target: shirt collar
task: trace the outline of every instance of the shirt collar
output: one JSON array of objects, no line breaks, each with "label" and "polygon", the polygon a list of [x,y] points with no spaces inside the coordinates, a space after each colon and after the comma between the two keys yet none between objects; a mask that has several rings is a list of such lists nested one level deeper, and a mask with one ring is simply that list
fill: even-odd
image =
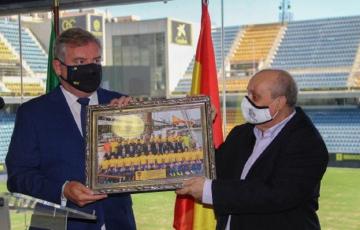
[{"label": "shirt collar", "polygon": [[258,139],[270,137],[273,138],[278,135],[278,134],[282,129],[295,114],[296,113],[295,109],[293,113],[292,113],[282,121],[279,123],[275,125],[263,132],[259,129],[256,127],[254,127],[254,134],[257,140]]},{"label": "shirt collar", "polygon": [[[75,103],[78,103],[77,100],[79,97],[76,96],[68,91],[61,85],[60,86],[60,87],[68,103],[71,105]],[[90,105],[97,105],[98,103],[98,96],[96,90],[95,92],[91,94],[88,98],[90,99],[89,104]]]}]

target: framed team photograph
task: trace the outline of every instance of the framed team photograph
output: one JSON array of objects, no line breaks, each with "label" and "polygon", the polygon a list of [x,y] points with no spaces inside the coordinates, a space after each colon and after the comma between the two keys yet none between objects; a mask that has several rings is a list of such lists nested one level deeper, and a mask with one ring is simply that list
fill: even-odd
[{"label": "framed team photograph", "polygon": [[208,96],[195,96],[175,99],[154,99],[140,102],[136,101],[123,108],[108,106],[88,106],[87,114],[88,122],[86,139],[87,143],[86,160],[86,168],[87,186],[94,191],[102,193],[141,192],[152,191],[173,190],[180,188],[184,180],[196,176],[204,176],[211,179],[215,178],[214,148],[212,138],[212,130],[211,107]]}]

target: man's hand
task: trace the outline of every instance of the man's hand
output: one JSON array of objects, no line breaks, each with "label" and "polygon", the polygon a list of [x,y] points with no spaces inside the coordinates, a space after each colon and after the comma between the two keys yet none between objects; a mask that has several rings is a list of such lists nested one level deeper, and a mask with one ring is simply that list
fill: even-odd
[{"label": "man's hand", "polygon": [[74,181],[70,181],[65,185],[64,190],[64,196],[69,200],[81,207],[86,205],[87,204],[106,198],[108,196],[105,194],[100,194],[94,195],[94,192],[82,184],[78,182]]},{"label": "man's hand", "polygon": [[109,105],[112,106],[116,106],[121,107],[126,106],[131,102],[134,100],[130,97],[122,96],[120,98],[116,98],[112,99]]},{"label": "man's hand", "polygon": [[195,177],[188,180],[184,181],[183,186],[183,188],[176,190],[176,194],[181,195],[190,195],[196,199],[196,200],[201,202],[202,201],[203,189],[205,178],[203,177]]}]

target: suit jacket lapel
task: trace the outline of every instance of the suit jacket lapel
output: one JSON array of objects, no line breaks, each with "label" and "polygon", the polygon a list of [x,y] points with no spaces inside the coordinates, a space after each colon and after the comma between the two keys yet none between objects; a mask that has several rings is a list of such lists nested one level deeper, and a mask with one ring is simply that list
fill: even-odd
[{"label": "suit jacket lapel", "polygon": [[68,104],[59,86],[57,88],[50,93],[50,99],[52,102],[54,106],[53,110],[57,112],[54,113],[56,123],[57,122],[60,122],[64,124],[64,127],[71,127],[72,131],[71,133],[75,133],[79,134],[77,136],[81,138],[83,141],[83,138],[72,114]]},{"label": "suit jacket lapel", "polygon": [[277,147],[282,143],[282,139],[283,139],[288,136],[297,124],[297,123],[301,116],[299,113],[299,111],[297,111],[297,112],[292,119],[288,121],[288,122],[278,134],[271,143],[267,146],[263,152],[259,157],[254,163],[250,169],[248,173],[249,174],[250,174],[252,170],[256,168],[257,164],[265,157],[269,154],[273,154],[274,153],[273,149]]},{"label": "suit jacket lapel", "polygon": [[97,91],[98,99],[99,104],[107,104],[108,102],[108,101],[104,92],[100,87]]},{"label": "suit jacket lapel", "polygon": [[238,141],[244,142],[242,141],[247,140],[249,140],[245,143],[243,143],[243,145],[240,149],[244,150],[240,153],[235,153],[239,155],[238,161],[236,161],[237,167],[232,167],[236,169],[235,175],[234,179],[238,179],[240,178],[244,167],[247,160],[250,156],[252,153],[255,143],[256,139],[254,134],[253,132],[253,128],[255,127],[251,126],[253,127],[249,130],[250,134],[249,132],[250,139],[244,138]]}]

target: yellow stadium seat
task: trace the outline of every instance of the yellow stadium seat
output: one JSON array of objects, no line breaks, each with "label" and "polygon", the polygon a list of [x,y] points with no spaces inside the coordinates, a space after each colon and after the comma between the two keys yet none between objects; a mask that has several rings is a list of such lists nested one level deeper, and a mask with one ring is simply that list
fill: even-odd
[{"label": "yellow stadium seat", "polygon": [[247,27],[243,33],[243,37],[242,37],[238,46],[235,51],[233,56],[230,61],[232,62],[241,62],[245,63],[252,62],[258,62],[262,60],[265,60],[279,32],[281,25],[279,24],[270,24],[266,25],[251,25]]},{"label": "yellow stadium seat", "polygon": [[6,46],[4,42],[0,41],[0,62],[4,60],[13,61],[17,59],[16,57],[7,46]]},{"label": "yellow stadium seat", "polygon": [[[248,77],[246,78],[234,78],[226,79],[225,83],[226,85],[226,92],[245,92],[248,84],[249,79]],[[223,85],[221,81],[219,81],[219,90],[221,93]]]},{"label": "yellow stadium seat", "polygon": [[[45,92],[44,88],[39,84],[41,83],[23,83],[23,91],[25,96],[37,96],[42,94]],[[8,82],[4,82],[5,85],[14,95],[19,96],[21,95],[21,83]]]}]

